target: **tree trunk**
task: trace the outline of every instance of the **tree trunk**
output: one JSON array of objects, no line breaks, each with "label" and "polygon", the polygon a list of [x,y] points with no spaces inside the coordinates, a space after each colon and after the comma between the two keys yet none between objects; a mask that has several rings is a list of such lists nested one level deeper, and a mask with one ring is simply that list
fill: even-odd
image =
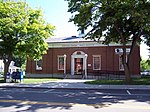
[{"label": "tree trunk", "polygon": [[126,56],[127,55],[123,56],[124,57],[125,57],[123,60],[123,63],[125,75],[125,79],[127,83],[130,83],[131,81],[131,77],[130,68],[130,64],[129,66],[128,62],[126,62]]},{"label": "tree trunk", "polygon": [[[127,58],[126,48],[126,44],[127,43],[123,42],[123,59],[122,60],[124,68],[125,76],[126,83],[128,83],[128,85],[131,81],[131,77],[130,68],[130,64],[128,59]],[[129,56],[129,58],[130,58],[130,57]]]},{"label": "tree trunk", "polygon": [[12,60],[12,59],[11,55],[7,60],[6,58],[2,60],[5,60],[3,61],[4,63],[4,81],[6,82],[8,70],[9,70],[9,66]]},{"label": "tree trunk", "polygon": [[9,68],[9,64],[10,63],[6,62],[4,64],[4,81],[6,82],[8,70]]},{"label": "tree trunk", "polygon": [[121,42],[123,45],[123,55],[122,60],[124,68],[126,82],[129,83],[131,82],[131,76],[130,67],[132,56],[132,54],[136,46],[136,44],[140,39],[141,36],[143,32],[143,30],[141,30],[137,35],[136,32],[133,36],[133,38],[132,43],[130,48],[130,52],[127,58],[127,61],[126,58],[126,42],[127,44],[126,40],[127,40],[123,34],[121,30],[120,31],[117,23],[117,22],[116,20],[115,26],[114,26],[116,30],[119,34],[121,38]]},{"label": "tree trunk", "polygon": [[124,68],[125,75],[125,79],[127,83],[130,83],[131,81],[131,75],[130,70],[130,66],[129,61],[131,61],[127,59],[126,61],[126,54],[127,56],[126,51],[126,42],[127,44],[126,40],[127,40],[125,36],[123,36],[123,34],[121,30],[119,28],[117,23],[116,21],[114,28],[115,26],[115,28],[119,34],[121,38],[121,42],[123,45],[123,55],[122,60]]},{"label": "tree trunk", "polygon": [[131,81],[131,76],[130,69],[127,63],[125,63],[124,66],[125,78],[127,84],[129,84]]},{"label": "tree trunk", "polygon": [[134,36],[134,38],[131,45],[130,49],[130,53],[128,55],[126,65],[125,63],[124,67],[126,78],[126,82],[129,83],[131,82],[131,77],[130,66],[132,58],[132,54],[136,46],[136,45],[140,38],[141,34],[140,32],[138,36]]}]

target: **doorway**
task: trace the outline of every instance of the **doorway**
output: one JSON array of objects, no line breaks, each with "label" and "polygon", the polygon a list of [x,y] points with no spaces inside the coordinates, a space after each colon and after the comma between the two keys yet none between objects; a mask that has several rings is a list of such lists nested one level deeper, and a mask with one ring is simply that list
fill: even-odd
[{"label": "doorway", "polygon": [[75,59],[74,63],[75,61],[74,66],[75,64],[74,68],[75,66],[74,70],[74,74],[82,74],[83,72],[83,58],[75,58]]},{"label": "doorway", "polygon": [[85,76],[86,78],[87,76],[87,59],[88,55],[81,51],[78,51],[74,52],[71,56],[71,75],[77,74],[81,74]]}]

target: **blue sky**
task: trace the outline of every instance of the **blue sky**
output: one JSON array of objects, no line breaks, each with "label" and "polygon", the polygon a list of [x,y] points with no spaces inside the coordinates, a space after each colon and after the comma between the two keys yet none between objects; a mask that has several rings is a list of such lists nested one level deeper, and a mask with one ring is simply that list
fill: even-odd
[{"label": "blue sky", "polygon": [[56,26],[56,31],[54,33],[55,37],[64,37],[76,35],[76,36],[78,35],[77,28],[73,23],[69,22],[68,23],[70,16],[71,18],[71,14],[68,11],[67,13],[68,7],[68,3],[66,1],[62,0],[26,0],[26,1],[29,5],[30,6],[33,8],[38,8],[42,9],[44,16],[45,20],[49,23],[55,26]]}]

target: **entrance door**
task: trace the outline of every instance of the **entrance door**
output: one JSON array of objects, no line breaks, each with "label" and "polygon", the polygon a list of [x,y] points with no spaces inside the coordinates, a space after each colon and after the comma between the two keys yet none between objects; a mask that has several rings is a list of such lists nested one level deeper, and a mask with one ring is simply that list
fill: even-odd
[{"label": "entrance door", "polygon": [[75,64],[74,68],[75,66],[74,70],[74,74],[82,74],[83,70],[83,58],[75,58],[75,59],[74,63],[75,61],[74,66]]},{"label": "entrance door", "polygon": [[83,76],[84,74],[86,78],[87,76],[87,57],[88,55],[81,51],[78,51],[74,52],[71,56],[71,75],[78,74],[82,74],[83,72],[84,70],[84,72]]}]

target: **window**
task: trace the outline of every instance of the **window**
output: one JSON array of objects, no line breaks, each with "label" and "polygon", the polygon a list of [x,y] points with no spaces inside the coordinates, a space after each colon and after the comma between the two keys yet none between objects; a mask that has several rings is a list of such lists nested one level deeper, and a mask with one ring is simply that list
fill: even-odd
[{"label": "window", "polygon": [[36,70],[42,70],[42,60],[37,60],[36,63]]},{"label": "window", "polygon": [[[119,70],[122,70],[120,71],[124,70],[124,68],[122,60],[123,55],[119,55]],[[126,56],[126,63],[127,61],[127,54]]]},{"label": "window", "polygon": [[64,56],[58,56],[58,70],[64,70]]},{"label": "window", "polygon": [[93,70],[100,70],[101,68],[101,55],[93,55]]}]

